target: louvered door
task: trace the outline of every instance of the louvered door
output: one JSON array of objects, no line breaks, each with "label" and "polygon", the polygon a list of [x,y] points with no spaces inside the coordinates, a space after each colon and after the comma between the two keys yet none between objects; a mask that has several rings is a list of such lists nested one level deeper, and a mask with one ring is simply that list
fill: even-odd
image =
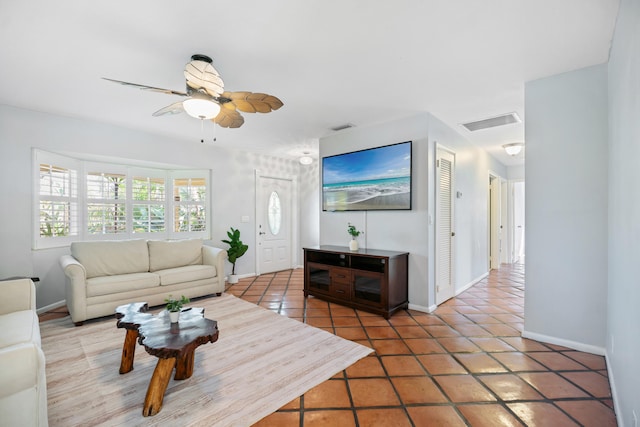
[{"label": "louvered door", "polygon": [[435,229],[436,251],[435,255],[436,299],[436,304],[440,304],[454,296],[453,275],[453,243],[454,235],[453,194],[455,171],[455,154],[438,147],[436,158],[436,220]]}]

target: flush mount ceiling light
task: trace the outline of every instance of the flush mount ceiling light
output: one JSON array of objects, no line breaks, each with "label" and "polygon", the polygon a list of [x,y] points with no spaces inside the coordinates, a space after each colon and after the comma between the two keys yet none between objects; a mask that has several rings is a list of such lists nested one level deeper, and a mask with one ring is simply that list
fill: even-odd
[{"label": "flush mount ceiling light", "polygon": [[515,142],[517,143],[512,143],[503,145],[503,147],[507,154],[511,156],[515,156],[519,154],[524,146],[524,143],[520,142]]},{"label": "flush mount ceiling light", "polygon": [[304,155],[299,158],[299,162],[303,165],[310,165],[313,161],[313,159],[310,155],[309,157],[309,152],[305,152],[302,154]]}]

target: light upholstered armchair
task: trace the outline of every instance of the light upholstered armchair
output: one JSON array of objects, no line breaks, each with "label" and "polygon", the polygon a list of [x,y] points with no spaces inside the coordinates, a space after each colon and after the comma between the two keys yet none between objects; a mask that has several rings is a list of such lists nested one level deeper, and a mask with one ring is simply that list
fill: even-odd
[{"label": "light upholstered armchair", "polygon": [[34,283],[29,279],[0,281],[0,352],[0,426],[48,426],[45,366],[45,358],[41,346],[41,340],[38,317],[36,313],[36,296]]}]

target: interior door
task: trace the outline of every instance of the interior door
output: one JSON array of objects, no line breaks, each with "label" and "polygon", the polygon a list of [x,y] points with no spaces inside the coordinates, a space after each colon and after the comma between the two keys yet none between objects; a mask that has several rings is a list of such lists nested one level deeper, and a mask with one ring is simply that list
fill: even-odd
[{"label": "interior door", "polygon": [[489,269],[499,269],[501,261],[502,230],[501,219],[501,191],[500,178],[496,176],[490,175],[489,180]]},{"label": "interior door", "polygon": [[266,176],[257,174],[257,199],[256,203],[257,209],[257,273],[261,274],[284,270],[292,268],[291,252],[292,229],[293,179],[285,178]]},{"label": "interior door", "polygon": [[524,193],[525,183],[522,181],[514,183],[514,251],[513,262],[518,262],[523,263],[525,254],[524,250],[525,234],[525,204]]},{"label": "interior door", "polygon": [[454,221],[453,196],[455,169],[455,155],[447,150],[438,147],[436,154],[436,229],[435,238],[436,242],[435,265],[436,287],[436,304],[440,304],[454,296],[453,271],[454,239]]}]

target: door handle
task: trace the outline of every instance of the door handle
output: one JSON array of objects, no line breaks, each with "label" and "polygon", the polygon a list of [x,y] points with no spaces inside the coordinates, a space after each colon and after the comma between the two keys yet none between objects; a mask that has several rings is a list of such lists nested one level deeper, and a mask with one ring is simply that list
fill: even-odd
[{"label": "door handle", "polygon": [[263,235],[267,233],[265,232],[260,231],[259,234],[259,235]]}]

